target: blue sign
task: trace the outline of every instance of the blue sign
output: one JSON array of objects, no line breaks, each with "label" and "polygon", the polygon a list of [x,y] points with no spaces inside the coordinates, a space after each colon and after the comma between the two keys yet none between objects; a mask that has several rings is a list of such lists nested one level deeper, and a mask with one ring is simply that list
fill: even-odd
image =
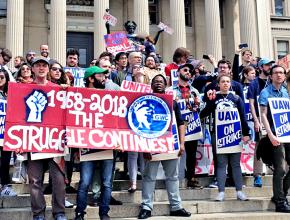
[{"label": "blue sign", "polygon": [[147,95],[139,98],[134,101],[129,108],[127,117],[128,123],[131,129],[138,135],[145,138],[156,138],[161,136],[166,133],[171,123],[171,111],[168,106],[167,103],[160,98],[156,96],[151,95]]},{"label": "blue sign", "polygon": [[194,102],[192,98],[190,98],[187,103],[185,99],[182,99],[177,101],[181,114],[182,118],[187,122],[185,137],[185,141],[196,140],[202,139],[203,138],[203,134],[202,130],[201,123],[198,112],[197,111],[193,111],[188,108],[188,105],[193,106],[194,106]]},{"label": "blue sign", "polygon": [[269,104],[275,129],[276,135],[278,139],[281,143],[290,143],[290,120],[289,122],[290,116],[290,100],[287,98],[269,98]]},{"label": "blue sign", "polygon": [[7,101],[5,100],[0,100],[0,146],[3,146],[4,135],[5,125],[6,113],[7,105]]},{"label": "blue sign", "polygon": [[66,72],[70,72],[73,75],[74,79],[74,87],[85,87],[84,80],[85,69],[84,68],[74,67],[64,67],[64,71]]},{"label": "blue sign", "polygon": [[241,148],[240,141],[241,143],[242,133],[239,113],[237,109],[235,108],[228,108],[226,109],[218,109],[217,108],[215,117],[216,123],[216,143],[217,153],[232,153],[241,152]]}]

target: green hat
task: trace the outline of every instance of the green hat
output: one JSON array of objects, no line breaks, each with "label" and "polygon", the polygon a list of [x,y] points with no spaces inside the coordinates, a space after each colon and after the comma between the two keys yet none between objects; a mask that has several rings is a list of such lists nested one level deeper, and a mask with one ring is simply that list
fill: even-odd
[{"label": "green hat", "polygon": [[92,66],[86,69],[84,78],[86,79],[87,78],[94,75],[95,74],[104,74],[108,73],[108,70],[103,69],[97,66]]}]

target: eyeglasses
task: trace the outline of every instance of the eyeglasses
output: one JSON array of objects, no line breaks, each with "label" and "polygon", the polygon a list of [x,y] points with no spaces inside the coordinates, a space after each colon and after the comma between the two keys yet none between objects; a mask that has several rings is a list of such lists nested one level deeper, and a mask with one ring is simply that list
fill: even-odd
[{"label": "eyeglasses", "polygon": [[50,69],[53,71],[57,71],[62,72],[62,69],[61,68],[53,67]]},{"label": "eyeglasses", "polygon": [[0,78],[1,80],[5,79],[5,76],[0,76]]},{"label": "eyeglasses", "polygon": [[1,53],[1,57],[3,58],[4,63],[8,64],[6,63],[10,62],[10,58],[7,57],[2,55]]}]

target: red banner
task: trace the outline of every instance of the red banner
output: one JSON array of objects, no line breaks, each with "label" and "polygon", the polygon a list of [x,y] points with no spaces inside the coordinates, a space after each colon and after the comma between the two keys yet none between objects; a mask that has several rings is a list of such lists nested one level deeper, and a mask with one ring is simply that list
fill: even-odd
[{"label": "red banner", "polygon": [[159,95],[136,93],[120,91],[111,91],[82,88],[75,88],[71,87],[65,90],[57,86],[47,86],[10,83],[9,88],[5,134],[4,145],[4,150],[13,150],[20,149],[26,152],[63,152],[65,145],[69,147],[103,149],[119,149],[127,151],[148,152],[158,152],[162,153],[173,149],[173,140],[171,131],[172,99],[172,95]]}]

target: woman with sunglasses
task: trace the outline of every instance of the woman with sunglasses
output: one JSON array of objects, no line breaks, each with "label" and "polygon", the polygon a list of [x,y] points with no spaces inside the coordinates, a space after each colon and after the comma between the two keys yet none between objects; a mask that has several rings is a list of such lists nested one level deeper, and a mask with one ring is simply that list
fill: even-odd
[{"label": "woman with sunglasses", "polygon": [[48,80],[56,84],[60,85],[64,88],[70,86],[70,82],[68,77],[64,71],[62,65],[56,61],[52,63],[51,63],[49,67],[49,71],[50,69],[48,76]]},{"label": "woman with sunglasses", "polygon": [[[18,195],[16,193],[9,184],[10,182],[9,170],[10,168],[11,151],[3,151],[3,146],[0,146],[1,155],[1,159],[0,174],[2,188],[1,189],[1,196],[6,196],[6,197],[10,196],[14,196]],[[9,76],[6,70],[2,68],[0,70],[0,99],[5,100],[7,99],[8,88]]]},{"label": "woman with sunglasses", "polygon": [[16,81],[22,83],[32,83],[33,81],[33,74],[32,74],[30,65],[27,63],[23,63],[20,67],[17,73],[16,77]]}]

